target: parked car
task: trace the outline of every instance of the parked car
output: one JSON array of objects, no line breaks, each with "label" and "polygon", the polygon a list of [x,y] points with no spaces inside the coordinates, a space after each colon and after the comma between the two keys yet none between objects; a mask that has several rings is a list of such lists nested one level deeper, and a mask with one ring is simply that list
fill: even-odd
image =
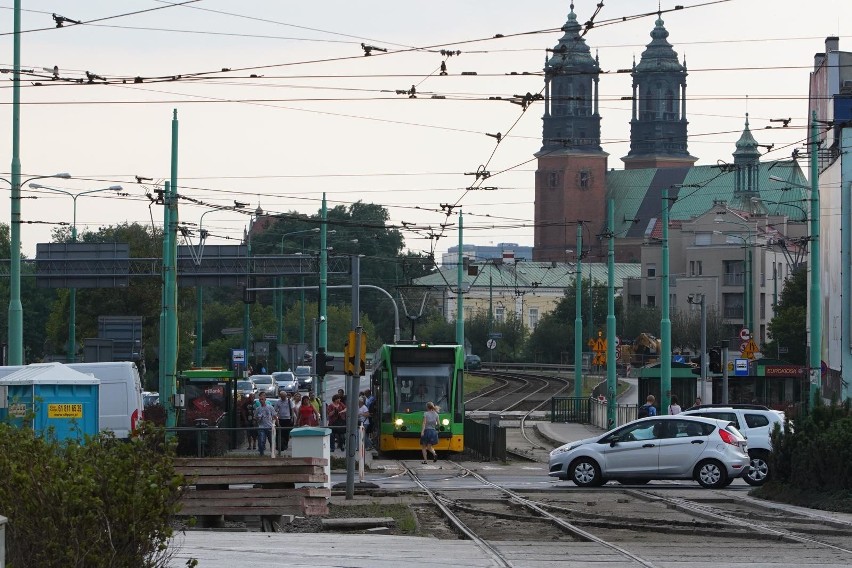
[{"label": "parked car", "polygon": [[750,469],[744,478],[747,483],[753,486],[763,485],[769,478],[771,474],[768,457],[772,450],[771,441],[771,434],[777,424],[783,431],[785,416],[783,412],[770,409],[764,406],[754,405],[734,405],[705,405],[684,411],[682,415],[697,416],[729,421],[744,435],[747,441],[750,460]]},{"label": "parked car", "polygon": [[257,394],[257,388],[254,382],[248,378],[244,380],[238,380],[236,389],[238,394],[243,395],[241,396],[246,397],[250,394]]},{"label": "parked car", "polygon": [[272,376],[278,384],[279,392],[283,390],[284,391],[290,393],[298,392],[299,388],[299,384],[293,372],[287,371],[282,371],[280,372],[273,372]]},{"label": "parked car", "polygon": [[614,429],[599,436],[563,445],[550,453],[549,476],[571,481],[579,487],[599,486],[611,479],[623,484],[645,483],[659,479],[694,479],[704,488],[718,488],[726,486],[749,470],[749,459],[746,439],[729,421],[678,414],[673,416],[659,416],[640,419]]},{"label": "parked car", "polygon": [[143,403],[143,408],[145,408],[159,404],[159,393],[151,391],[142,391]]},{"label": "parked car", "polygon": [[465,357],[464,364],[464,368],[467,370],[476,370],[481,369],[481,359],[478,355],[470,354]]},{"label": "parked car", "polygon": [[310,389],[312,386],[313,380],[312,382],[311,367],[309,366],[296,366],[294,373],[298,381],[299,387],[301,389]]},{"label": "parked car", "polygon": [[262,374],[251,375],[251,380],[257,388],[257,392],[258,396],[262,391],[269,397],[278,398],[278,386],[272,375]]}]

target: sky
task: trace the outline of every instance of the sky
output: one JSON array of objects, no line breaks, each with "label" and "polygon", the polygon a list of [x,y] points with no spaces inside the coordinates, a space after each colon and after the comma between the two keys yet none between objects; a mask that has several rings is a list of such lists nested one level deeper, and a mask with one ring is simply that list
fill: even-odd
[{"label": "sky", "polygon": [[[24,179],[68,171],[74,178],[36,181],[73,194],[121,185],[123,195],[97,191],[77,199],[77,232],[125,222],[162,225],[163,210],[146,196],[170,176],[172,114],[179,118],[178,179],[181,223],[193,230],[201,223],[210,233],[206,244],[237,244],[258,205],[265,213],[318,213],[324,192],[330,208],[362,201],[387,206],[391,225],[401,229],[410,251],[440,254],[458,243],[458,211],[464,212],[464,243],[483,245],[511,242],[533,245],[534,154],[541,146],[542,103],[533,103],[526,110],[506,99],[542,90],[546,49],[555,47],[570,8],[567,0],[510,1],[506,0],[384,0],[297,2],[200,0],[185,2],[146,0],[68,2],[27,0],[22,15],[21,164]],[[660,4],[671,44],[688,65],[689,152],[703,164],[730,162],[748,111],[753,135],[764,148],[766,160],[787,158],[806,136],[808,77],[815,53],[823,51],[825,36],[840,35],[840,50],[852,51],[852,3],[847,0],[741,0],[679,1],[682,11],[666,0]],[[605,0],[584,39],[600,57],[602,140],[611,168],[621,169],[629,147],[631,75],[622,72],[639,59],[657,17],[658,0]],[[51,241],[51,231],[74,220],[69,195],[22,187],[22,251],[34,258],[36,243]],[[12,0],[0,0],[0,133],[0,176],[10,178],[12,99]],[[575,0],[579,22],[590,19],[600,0]],[[484,184],[493,190],[469,190],[479,169],[492,173]],[[52,14],[83,23],[56,27]],[[221,210],[237,201],[251,205],[243,211]],[[198,244],[198,232],[180,244]],[[365,57],[361,43],[375,48]],[[444,60],[448,75],[438,74]]]}]

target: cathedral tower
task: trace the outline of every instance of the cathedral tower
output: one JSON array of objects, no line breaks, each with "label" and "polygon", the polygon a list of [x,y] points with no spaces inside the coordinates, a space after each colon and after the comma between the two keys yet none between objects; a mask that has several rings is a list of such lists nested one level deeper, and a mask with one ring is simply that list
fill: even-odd
[{"label": "cathedral tower", "polygon": [[545,65],[545,110],[543,118],[543,141],[541,149],[536,154],[538,161],[535,183],[535,200],[534,259],[541,261],[565,261],[574,258],[575,253],[567,254],[566,250],[575,248],[577,221],[587,222],[589,230],[585,232],[584,249],[592,248],[592,258],[599,257],[601,252],[597,240],[588,238],[599,234],[605,222],[607,153],[602,150],[600,140],[600,115],[598,111],[598,91],[600,67],[580,33],[581,28],[571,3],[571,10],[562,29],[564,33]]},{"label": "cathedral tower", "polygon": [[626,169],[682,167],[690,166],[698,159],[689,154],[687,146],[686,89],[686,63],[680,64],[677,54],[667,40],[669,33],[664,26],[663,20],[658,16],[655,27],[651,33],[652,40],[642,54],[638,65],[634,63],[632,75],[633,85],[630,152],[623,159]]}]

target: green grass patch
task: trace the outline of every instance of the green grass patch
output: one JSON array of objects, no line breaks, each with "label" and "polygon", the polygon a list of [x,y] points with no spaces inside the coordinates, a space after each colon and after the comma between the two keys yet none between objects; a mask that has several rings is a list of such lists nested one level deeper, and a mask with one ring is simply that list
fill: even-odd
[{"label": "green grass patch", "polygon": [[763,486],[751,492],[753,496],[770,501],[779,502],[804,507],[828,511],[847,513],[852,513],[852,491],[844,491],[824,492],[799,490],[779,483],[769,482]]},{"label": "green grass patch", "polygon": [[395,529],[398,534],[413,535],[417,534],[417,524],[414,515],[408,506],[403,504],[366,503],[355,505],[338,505],[330,504],[329,509],[330,517],[337,518],[347,518],[351,517],[362,518],[391,517],[395,520],[396,527]]},{"label": "green grass patch", "polygon": [[464,377],[464,386],[463,384],[464,397],[484,389],[492,385],[495,381],[491,378],[468,373],[466,373]]}]

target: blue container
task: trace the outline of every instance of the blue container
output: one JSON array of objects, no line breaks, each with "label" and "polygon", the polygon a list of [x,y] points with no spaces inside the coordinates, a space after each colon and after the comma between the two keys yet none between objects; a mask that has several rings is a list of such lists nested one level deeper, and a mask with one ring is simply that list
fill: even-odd
[{"label": "blue container", "polygon": [[99,379],[73,370],[59,363],[30,365],[0,380],[0,386],[6,386],[7,416],[9,422],[19,427],[30,426],[42,436],[50,427],[58,440],[82,440],[84,435],[96,435],[99,430]]}]

